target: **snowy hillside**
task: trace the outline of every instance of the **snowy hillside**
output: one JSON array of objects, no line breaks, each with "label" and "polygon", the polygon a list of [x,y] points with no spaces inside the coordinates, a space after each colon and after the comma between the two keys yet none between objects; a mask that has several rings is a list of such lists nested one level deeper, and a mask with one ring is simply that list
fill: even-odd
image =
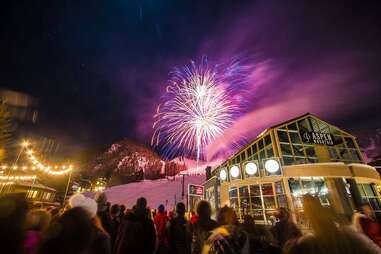
[{"label": "snowy hillside", "polygon": [[126,183],[139,181],[145,179],[158,179],[168,175],[172,176],[187,169],[183,161],[175,162],[174,161],[166,162],[162,161],[158,155],[149,148],[143,145],[131,141],[127,139],[124,139],[111,145],[109,149],[100,155],[94,160],[88,164],[84,171],[84,175],[88,178],[106,177],[109,181],[109,185],[116,185]]},{"label": "snowy hillside", "polygon": [[[161,204],[165,205],[167,199],[167,208],[169,209],[173,208],[175,201],[175,195],[177,201],[181,201],[181,194],[182,190],[181,177],[177,176],[174,181],[165,179],[155,180],[147,180],[140,182],[132,183],[116,186],[110,188],[105,191],[109,202],[114,203],[127,205],[130,209],[135,203],[136,199],[140,197],[146,197],[148,202],[149,207],[156,208]],[[205,181],[205,175],[193,175],[191,176],[185,176],[185,195],[187,192],[187,188],[188,184],[200,184]],[[87,193],[86,196],[94,196],[94,193]]]}]

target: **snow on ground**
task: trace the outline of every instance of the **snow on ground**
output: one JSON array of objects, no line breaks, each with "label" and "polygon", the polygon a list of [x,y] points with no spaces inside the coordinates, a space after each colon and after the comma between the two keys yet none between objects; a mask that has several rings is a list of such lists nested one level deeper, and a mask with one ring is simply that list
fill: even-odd
[{"label": "snow on ground", "polygon": [[[175,180],[169,179],[149,180],[133,183],[115,186],[110,188],[105,191],[108,201],[112,203],[123,204],[130,208],[135,204],[137,198],[142,197],[147,198],[148,206],[152,208],[157,208],[161,204],[166,205],[166,199],[167,201],[167,208],[170,209],[174,207],[176,195],[177,202],[180,202],[182,190],[181,176],[176,176]],[[187,193],[188,184],[202,184],[205,180],[205,175],[192,175],[188,176],[184,176],[184,186],[185,196]],[[86,196],[94,196],[94,193],[87,193]]]}]

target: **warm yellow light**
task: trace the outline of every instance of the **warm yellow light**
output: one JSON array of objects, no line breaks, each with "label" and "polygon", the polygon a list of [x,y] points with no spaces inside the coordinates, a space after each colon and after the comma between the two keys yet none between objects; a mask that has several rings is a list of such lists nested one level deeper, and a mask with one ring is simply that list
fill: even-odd
[{"label": "warm yellow light", "polygon": [[11,167],[15,170],[19,167],[16,166]]},{"label": "warm yellow light", "polygon": [[24,171],[25,170],[28,168],[25,166],[22,167]]},{"label": "warm yellow light", "polygon": [[2,169],[6,169],[8,167],[6,165],[2,165]]},{"label": "warm yellow light", "polygon": [[27,141],[23,141],[22,144],[23,147],[25,147],[29,146],[30,143]]},{"label": "warm yellow light", "polygon": [[28,149],[27,154],[32,155],[33,154],[33,150],[29,150]]}]

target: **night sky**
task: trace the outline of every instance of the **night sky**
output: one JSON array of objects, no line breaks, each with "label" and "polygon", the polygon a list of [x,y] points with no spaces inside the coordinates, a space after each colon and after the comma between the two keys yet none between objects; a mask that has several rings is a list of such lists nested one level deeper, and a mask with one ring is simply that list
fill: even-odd
[{"label": "night sky", "polygon": [[[381,128],[381,18],[381,9],[372,3],[350,4],[349,0],[334,4],[330,1],[157,1],[94,1],[10,1],[2,4],[0,11],[0,86],[32,94],[40,99],[40,126],[49,134],[65,142],[68,146],[85,148],[108,145],[124,137],[148,144],[152,133],[152,117],[164,91],[168,74],[173,67],[188,64],[190,60],[199,60],[203,56],[216,63],[239,57],[254,69],[246,90],[250,99],[242,116],[226,134],[224,140],[232,140],[239,136],[251,138],[270,125],[307,112],[311,112],[345,129],[356,131],[375,130]],[[221,145],[217,140],[208,151],[211,157]]]}]

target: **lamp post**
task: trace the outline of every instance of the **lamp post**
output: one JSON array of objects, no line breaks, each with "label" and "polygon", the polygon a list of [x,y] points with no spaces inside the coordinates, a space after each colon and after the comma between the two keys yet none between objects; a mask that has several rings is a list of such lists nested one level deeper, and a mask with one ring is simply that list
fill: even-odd
[{"label": "lamp post", "polygon": [[67,184],[65,193],[64,197],[63,204],[65,203],[69,187],[72,174],[72,170],[70,170],[70,172]]}]

